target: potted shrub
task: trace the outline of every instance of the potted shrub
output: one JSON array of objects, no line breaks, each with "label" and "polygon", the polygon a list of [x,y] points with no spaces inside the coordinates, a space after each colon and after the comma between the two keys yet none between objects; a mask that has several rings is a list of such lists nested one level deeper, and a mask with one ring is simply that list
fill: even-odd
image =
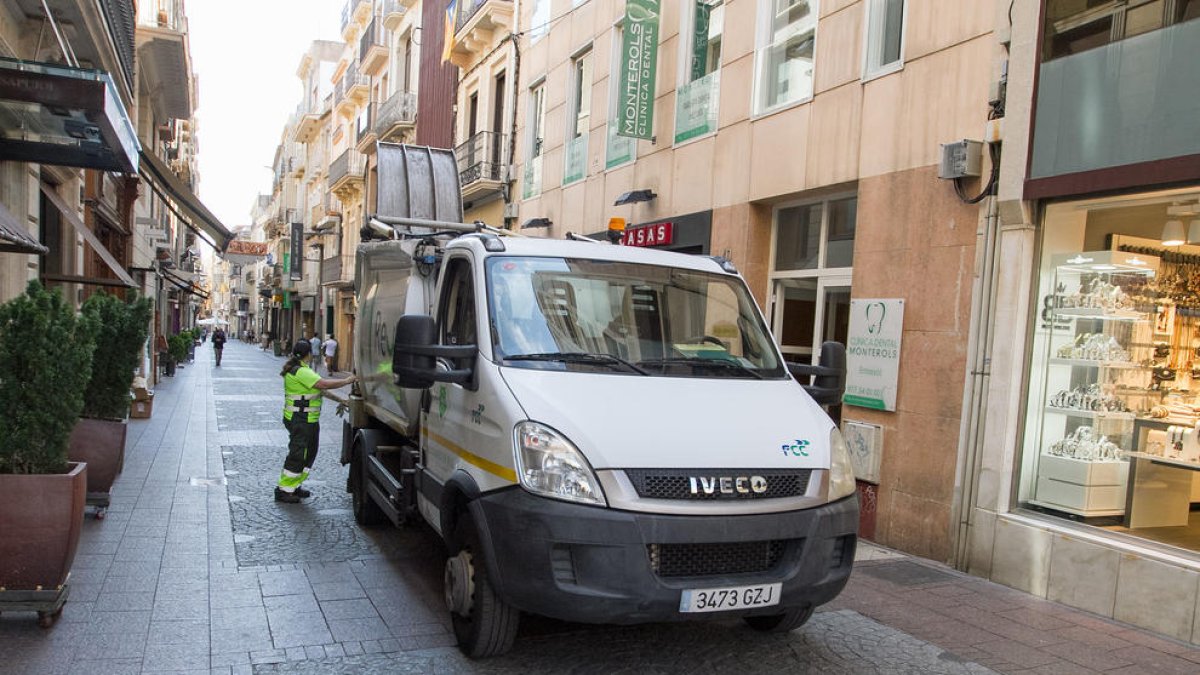
[{"label": "potted shrub", "polygon": [[[52,611],[61,609],[62,589],[74,560],[82,523],[86,489],[86,465],[67,461],[68,438],[82,408],[86,383],[90,376],[96,326],[93,318],[76,314],[57,292],[47,292],[38,282],[31,282],[24,294],[0,306],[0,363],[4,363],[4,384],[0,390],[0,464],[0,574],[0,612],[18,596],[57,589],[58,604]],[[43,614],[44,625],[48,625],[52,614]]]},{"label": "potted shrub", "polygon": [[122,469],[130,400],[130,388],[143,346],[148,336],[153,310],[149,300],[132,295],[128,302],[104,293],[95,293],[83,304],[83,313],[96,322],[95,357],[85,392],[81,419],[75,424],[70,439],[69,460],[87,463],[88,498],[90,503],[106,506],[113,481]]},{"label": "potted shrub", "polygon": [[[187,359],[188,355],[190,340],[182,334],[177,334],[170,337],[168,341],[169,354],[171,362],[177,367]],[[169,367],[168,375],[173,375],[173,368]]]}]

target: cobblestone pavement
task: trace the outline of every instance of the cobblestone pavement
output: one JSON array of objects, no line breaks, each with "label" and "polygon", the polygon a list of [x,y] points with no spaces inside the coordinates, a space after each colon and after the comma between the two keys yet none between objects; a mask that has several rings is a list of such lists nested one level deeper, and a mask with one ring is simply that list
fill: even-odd
[{"label": "cobblestone pavement", "polygon": [[130,422],[125,469],[115,486],[106,519],[86,518],[63,619],[51,630],[39,630],[32,614],[8,613],[0,617],[0,673],[121,673],[190,672],[232,675],[259,673],[527,673],[781,673],[1032,673],[1121,672],[1200,673],[1200,650],[874,546],[862,546],[848,589],[800,629],[784,636],[763,636],[734,621],[665,624],[633,627],[584,626],[525,616],[513,653],[481,663],[464,659],[455,648],[441,597],[441,545],[429,527],[361,529],[354,523],[339,457],[340,423],[331,404],[323,411],[321,448],[309,486],[315,495],[300,506],[275,503],[272,494],[287,446],[280,413],[279,359],[246,344],[228,343],[221,368],[213,367],[210,345],[197,349],[197,361],[158,386],[152,419]]}]

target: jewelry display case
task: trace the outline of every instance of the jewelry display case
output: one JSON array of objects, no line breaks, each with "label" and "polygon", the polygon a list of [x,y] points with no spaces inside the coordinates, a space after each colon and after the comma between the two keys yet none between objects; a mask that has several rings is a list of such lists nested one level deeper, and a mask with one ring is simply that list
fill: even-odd
[{"label": "jewelry display case", "polygon": [[1038,428],[1028,430],[1037,435],[1038,454],[1032,504],[1082,517],[1117,516],[1124,514],[1129,466],[1126,454],[1134,447],[1134,422],[1138,415],[1148,413],[1160,396],[1155,386],[1155,334],[1158,311],[1153,282],[1160,262],[1154,257],[1122,252],[1102,251],[1053,256],[1053,292],[1044,299],[1042,322],[1047,334],[1040,390],[1029,392],[1040,412]]}]

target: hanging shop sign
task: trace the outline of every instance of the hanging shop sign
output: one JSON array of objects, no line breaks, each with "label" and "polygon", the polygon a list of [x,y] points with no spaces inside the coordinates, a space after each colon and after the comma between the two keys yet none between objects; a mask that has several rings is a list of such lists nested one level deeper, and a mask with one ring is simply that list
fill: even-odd
[{"label": "hanging shop sign", "polygon": [[847,348],[847,379],[844,403],[861,407],[895,412],[904,305],[904,299],[859,299],[851,301]]},{"label": "hanging shop sign", "polygon": [[673,242],[673,223],[668,221],[637,226],[626,229],[623,235],[622,244],[627,246],[650,247],[669,245]]},{"label": "hanging shop sign", "polygon": [[290,260],[289,271],[291,280],[302,280],[302,266],[304,257],[303,252],[303,230],[304,226],[302,222],[292,222],[291,226],[290,249]]},{"label": "hanging shop sign", "polygon": [[620,95],[618,113],[618,135],[649,140],[653,134],[653,113],[657,58],[660,0],[627,0],[621,54]]}]

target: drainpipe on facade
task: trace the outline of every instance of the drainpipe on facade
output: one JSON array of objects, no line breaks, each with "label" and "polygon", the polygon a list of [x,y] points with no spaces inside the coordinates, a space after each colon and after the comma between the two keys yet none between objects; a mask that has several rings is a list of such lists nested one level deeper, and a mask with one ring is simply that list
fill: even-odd
[{"label": "drainpipe on facade", "polygon": [[[974,504],[985,437],[985,424],[995,323],[996,275],[999,260],[999,220],[997,196],[994,191],[987,197],[986,213],[977,231],[976,275],[972,290],[971,326],[968,341],[967,363],[969,367],[968,378],[964,391],[955,483],[955,498],[952,505],[951,520],[954,526],[951,536],[952,564],[956,569],[967,570],[970,560],[970,531],[973,524]],[[992,157],[994,162],[999,162],[999,152]]]},{"label": "drainpipe on facade", "polygon": [[[519,31],[513,31],[508,38],[512,41],[513,55],[512,99],[509,146],[506,167],[507,171],[515,171],[515,149],[517,141],[517,114],[520,92],[520,62]],[[507,176],[503,193],[506,213],[514,202],[513,195],[516,178],[511,174]],[[518,219],[516,216],[505,216],[503,226],[507,229],[512,229]],[[515,0],[514,5],[514,14],[517,18],[515,22],[519,27],[520,7],[519,0]]]}]

